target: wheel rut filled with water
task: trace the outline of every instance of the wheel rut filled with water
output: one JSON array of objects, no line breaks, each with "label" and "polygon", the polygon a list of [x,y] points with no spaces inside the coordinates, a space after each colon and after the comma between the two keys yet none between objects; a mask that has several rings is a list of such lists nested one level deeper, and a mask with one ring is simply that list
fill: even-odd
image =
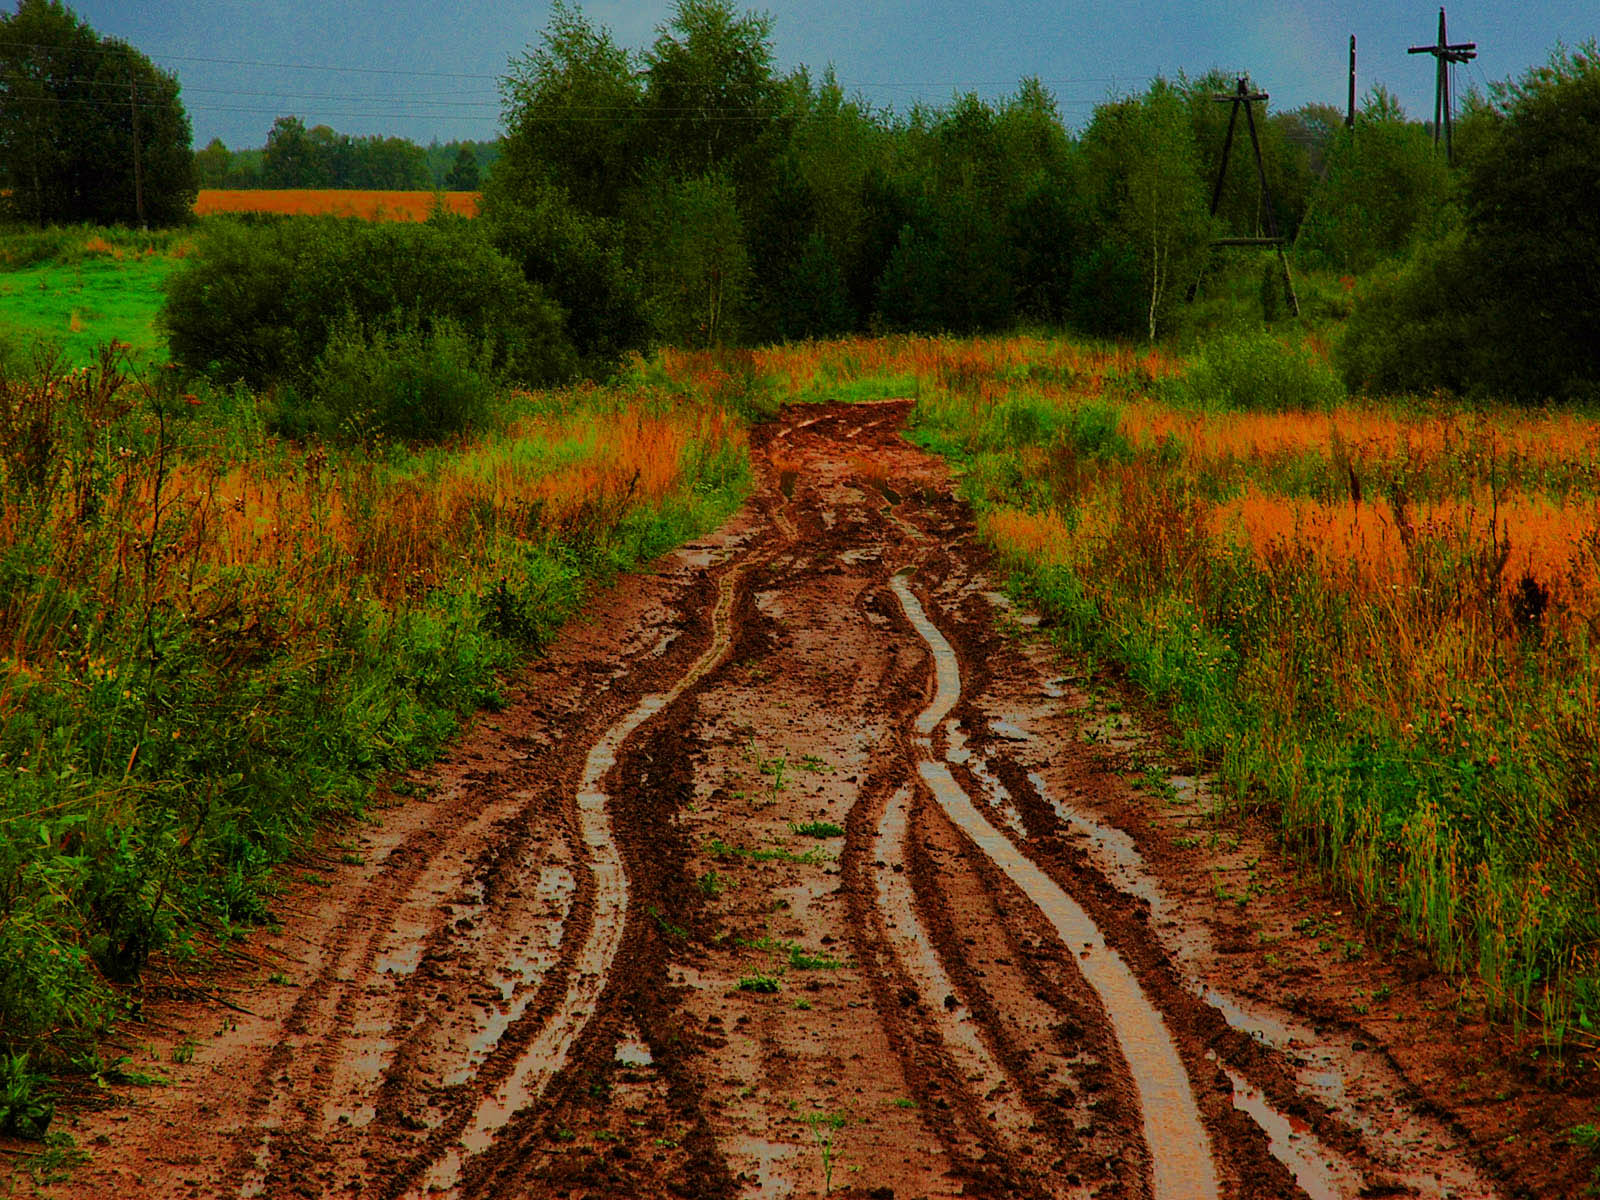
[{"label": "wheel rut filled with water", "polygon": [[901,438],[909,401],[792,408],[754,434],[757,486],[745,508],[721,529],[612,587],[513,681],[505,711],[480,717],[443,763],[398,781],[349,862],[318,887],[286,890],[280,930],[257,938],[226,1015],[198,1004],[151,1013],[150,1052],[187,1038],[172,1086],[77,1119],[94,1158],[51,1194],[444,1197],[1122,1197],[1130,1200],[1390,1196],[1481,1198],[1548,1194],[1520,1179],[1484,1115],[1456,1106],[1426,1039],[1463,1038],[1479,1062],[1492,1057],[1492,1035],[1451,1025],[1438,978],[1416,962],[1388,993],[1389,1035],[1340,999],[1361,984],[1361,963],[1314,950],[1354,931],[1341,907],[1247,823],[1224,824],[1204,769],[1181,769],[1155,718],[1137,728],[1113,686],[1060,657],[1027,609],[1010,600],[944,467]]}]

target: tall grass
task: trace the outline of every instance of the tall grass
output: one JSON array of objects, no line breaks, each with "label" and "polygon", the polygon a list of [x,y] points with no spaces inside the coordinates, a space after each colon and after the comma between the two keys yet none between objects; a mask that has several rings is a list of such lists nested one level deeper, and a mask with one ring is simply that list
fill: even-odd
[{"label": "tall grass", "polygon": [[427,760],[472,708],[500,703],[500,672],[545,643],[595,581],[711,526],[733,506],[747,478],[742,426],[715,402],[637,388],[512,395],[501,431],[427,450],[335,450],[272,438],[248,394],[183,391],[170,370],[136,378],[109,348],[92,367],[0,375],[0,1025],[5,1043],[61,1065],[89,1049],[118,1007],[114,984],[136,978],[151,954],[164,949],[177,964],[271,914],[270,867],[290,853],[317,821],[359,811],[378,772]]},{"label": "tall grass", "polygon": [[[1583,413],[1348,403],[1326,394],[1318,343],[1285,350],[1280,375],[1311,379],[1307,404],[1267,398],[1268,411],[1238,407],[1249,395],[1221,393],[1199,405],[1183,394],[1182,364],[1038,338],[996,343],[899,343],[874,352],[853,342],[787,352],[793,388],[849,371],[911,370],[916,376],[915,438],[951,457],[1001,559],[1076,648],[1120,663],[1133,681],[1171,708],[1189,752],[1215,765],[1235,802],[1275,814],[1288,844],[1322,867],[1369,912],[1391,911],[1448,968],[1474,978],[1485,1008],[1516,1023],[1531,1021],[1554,1048],[1575,1041],[1593,1050],[1600,1009],[1600,722],[1600,425]],[[1200,351],[1214,372],[1238,372],[1216,349]]]},{"label": "tall grass", "polygon": [[481,197],[477,192],[454,192],[330,189],[200,189],[194,207],[196,216],[236,213],[302,214],[353,217],[376,221],[425,221],[438,207],[464,217],[476,217]]}]

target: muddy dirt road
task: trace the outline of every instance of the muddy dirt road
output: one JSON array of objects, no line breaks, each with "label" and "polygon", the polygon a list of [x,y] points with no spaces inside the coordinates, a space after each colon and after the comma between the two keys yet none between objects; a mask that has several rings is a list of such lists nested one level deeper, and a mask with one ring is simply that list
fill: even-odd
[{"label": "muddy dirt road", "polygon": [[285,932],[260,939],[226,993],[241,1011],[169,1000],[131,1037],[175,1082],[78,1121],[91,1162],[52,1195],[707,1197],[845,1195],[859,1197],[1481,1197],[1579,1194],[1585,1169],[1560,1142],[1571,1104],[1512,1065],[1493,1035],[1459,1014],[1449,985],[1363,927],[1260,840],[1209,819],[1214,797],[1098,683],[1074,674],[999,590],[940,464],[900,440],[906,403],[794,410],[756,436],[761,488],[729,525],[607,593],[515,686],[512,706],[479,722],[444,765],[405,781],[381,819],[309,865],[280,908]]}]

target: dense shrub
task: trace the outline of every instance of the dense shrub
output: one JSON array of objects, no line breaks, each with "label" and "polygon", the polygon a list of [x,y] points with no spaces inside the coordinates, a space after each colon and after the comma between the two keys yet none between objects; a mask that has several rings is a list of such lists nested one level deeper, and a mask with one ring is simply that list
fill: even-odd
[{"label": "dense shrub", "polygon": [[1592,41],[1575,52],[1558,51],[1547,66],[1531,69],[1519,83],[1497,86],[1493,108],[1478,117],[1466,157],[1463,228],[1423,249],[1405,268],[1374,286],[1357,308],[1340,351],[1341,366],[1350,385],[1375,390],[1475,392],[1522,400],[1593,397],[1600,392],[1600,273],[1600,217],[1593,198],[1600,189],[1600,48]]},{"label": "dense shrub", "polygon": [[315,404],[303,414],[286,412],[280,416],[280,426],[299,420],[307,432],[358,437],[385,435],[407,439],[431,439],[467,429],[482,427],[490,411],[496,384],[487,346],[475,345],[452,323],[444,320],[425,330],[415,323],[401,328],[367,328],[353,322],[335,331],[317,365],[310,385]]},{"label": "dense shrub", "polygon": [[1384,92],[1368,104],[1354,131],[1340,130],[1334,134],[1327,150],[1326,177],[1314,195],[1295,244],[1296,256],[1304,266],[1360,273],[1410,249],[1418,238],[1436,234],[1449,219],[1452,184],[1450,169],[1421,126],[1406,122]]},{"label": "dense shrub", "polygon": [[1186,373],[1167,384],[1168,399],[1179,405],[1206,411],[1233,409],[1275,411],[1328,408],[1344,398],[1344,391],[1331,367],[1306,347],[1287,347],[1265,331],[1219,335],[1206,342]]},{"label": "dense shrub", "polygon": [[522,270],[523,276],[564,307],[567,334],[581,359],[586,374],[603,375],[628,351],[644,348],[649,336],[640,288],[626,266],[615,222],[581,213],[556,187],[517,179],[508,167],[495,170],[485,194],[481,220],[494,247]]},{"label": "dense shrub", "polygon": [[1438,387],[1463,394],[1491,378],[1494,349],[1485,339],[1484,290],[1463,233],[1459,231],[1426,247],[1399,270],[1378,278],[1365,290],[1335,348],[1335,358],[1348,388],[1375,394],[1430,391]]},{"label": "dense shrub", "polygon": [[191,259],[170,278],[161,318],[175,359],[220,381],[242,380],[258,388],[287,382],[303,389],[316,373],[335,332],[353,325],[380,339],[396,328],[413,328],[424,334],[444,323],[486,348],[495,371],[530,385],[568,377],[577,363],[558,308],[488,241],[485,230],[459,218],[441,217],[419,224],[377,224],[323,217],[294,217],[267,221],[210,223]]}]

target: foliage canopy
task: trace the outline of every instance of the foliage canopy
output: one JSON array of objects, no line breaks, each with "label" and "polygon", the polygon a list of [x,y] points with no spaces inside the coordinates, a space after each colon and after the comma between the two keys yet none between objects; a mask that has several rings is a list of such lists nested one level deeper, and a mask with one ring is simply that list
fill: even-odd
[{"label": "foliage canopy", "polygon": [[179,98],[179,82],[125,41],[101,37],[59,0],[21,0],[15,13],[0,15],[0,191],[0,212],[28,222],[123,224],[173,225],[187,219],[197,191],[190,122]]}]

